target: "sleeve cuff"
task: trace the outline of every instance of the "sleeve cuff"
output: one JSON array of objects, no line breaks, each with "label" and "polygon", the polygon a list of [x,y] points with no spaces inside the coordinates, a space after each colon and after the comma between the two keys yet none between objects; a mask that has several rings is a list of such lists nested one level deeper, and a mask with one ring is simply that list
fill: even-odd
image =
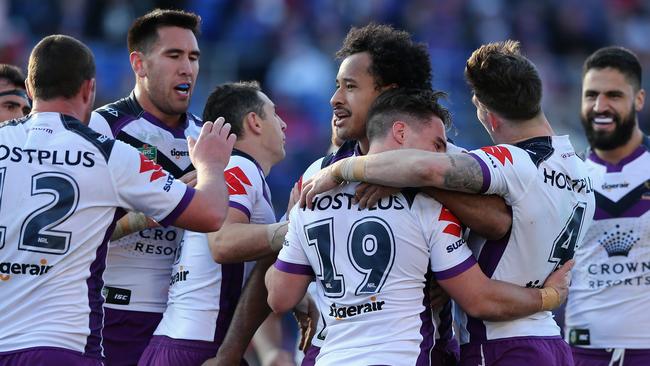
[{"label": "sleeve cuff", "polygon": [[477,263],[475,258],[470,255],[466,260],[461,263],[446,270],[438,272],[433,272],[436,279],[439,280],[443,280],[447,279],[452,278],[464,272],[470,268]]},{"label": "sleeve cuff", "polygon": [[489,189],[491,182],[491,178],[489,169],[485,162],[474,153],[467,153],[471,156],[475,159],[476,159],[479,164],[480,165],[483,177],[483,183],[482,185],[479,193],[484,193]]},{"label": "sleeve cuff", "polygon": [[182,214],[187,207],[191,201],[195,193],[194,188],[187,186],[186,190],[183,196],[178,204],[170,214],[158,223],[163,227],[167,227],[174,223],[178,217]]},{"label": "sleeve cuff", "polygon": [[314,272],[311,266],[307,265],[303,265],[285,262],[279,259],[277,259],[274,266],[277,270],[288,273],[302,275],[314,276]]}]

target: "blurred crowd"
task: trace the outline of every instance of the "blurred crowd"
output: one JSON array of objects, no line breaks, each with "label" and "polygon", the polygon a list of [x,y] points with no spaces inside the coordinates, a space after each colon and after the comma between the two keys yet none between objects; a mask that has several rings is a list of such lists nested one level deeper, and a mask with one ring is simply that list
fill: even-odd
[{"label": "blurred crowd", "polygon": [[[73,35],[90,46],[96,57],[98,86],[96,107],[128,94],[134,82],[126,47],[126,33],[133,19],[156,7],[186,9],[202,16],[200,74],[190,110],[200,116],[206,97],[218,82],[258,79],[278,106],[278,112],[287,123],[287,158],[273,169],[269,178],[277,212],[285,210],[289,189],[308,164],[323,154],[329,145],[331,110],[329,99],[334,90],[337,65],[334,54],[351,26],[361,26],[371,22],[388,23],[412,33],[415,39],[427,44],[431,53],[435,87],[450,94],[447,104],[453,115],[454,127],[448,135],[462,147],[474,148],[490,143],[477,121],[463,74],[466,60],[473,50],[483,43],[511,38],[521,41],[524,52],[539,68],[544,84],[543,108],[558,134],[569,134],[578,151],[586,146],[579,120],[581,65],[587,55],[600,47],[616,43],[636,52],[646,70],[650,68],[650,44],[646,38],[650,31],[650,1],[642,0],[286,0],[139,0],[0,0],[0,62],[15,64],[25,68],[30,50],[44,35],[58,33]],[[647,130],[648,114],[643,112],[639,120],[642,129]]]}]

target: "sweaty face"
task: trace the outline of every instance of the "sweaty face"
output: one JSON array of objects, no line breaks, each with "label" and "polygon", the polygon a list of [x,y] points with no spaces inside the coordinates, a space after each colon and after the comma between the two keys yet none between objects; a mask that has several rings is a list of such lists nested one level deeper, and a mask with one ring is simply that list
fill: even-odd
[{"label": "sweaty face", "polygon": [[337,137],[343,140],[360,140],[366,138],[366,119],[367,113],[372,103],[381,92],[375,86],[374,78],[369,72],[371,61],[370,55],[365,52],[350,55],[342,61],[336,80],[336,90],[330,101],[333,108],[334,116],[333,122],[336,131]]},{"label": "sweaty face", "polygon": [[435,152],[446,152],[446,138],[445,129],[442,120],[436,116],[432,116],[426,123],[410,124],[406,124],[405,134],[403,148],[408,148],[425,150]]},{"label": "sweaty face", "polygon": [[[28,99],[18,95],[8,94],[0,96],[0,122],[13,119],[20,118],[28,114],[30,110]],[[0,94],[18,89],[12,84],[0,81]]]},{"label": "sweaty face", "polygon": [[178,27],[163,27],[158,29],[158,39],[151,47],[147,54],[143,56],[143,64],[146,74],[144,81],[144,90],[152,104],[162,113],[168,115],[176,115],[184,113],[188,110],[191,97],[199,69],[199,50],[196,38],[191,30]]},{"label": "sweaty face", "polygon": [[588,140],[592,148],[603,150],[611,150],[624,145],[629,141],[636,126],[636,113],[642,106],[642,101],[632,85],[619,70],[611,68],[591,69],[584,75],[581,110],[581,121]]},{"label": "sweaty face", "polygon": [[263,109],[264,113],[264,117],[262,120],[262,143],[264,146],[266,151],[274,157],[274,164],[284,159],[285,155],[285,131],[287,127],[286,123],[277,115],[274,104],[263,92],[258,92],[259,97],[264,103]]}]

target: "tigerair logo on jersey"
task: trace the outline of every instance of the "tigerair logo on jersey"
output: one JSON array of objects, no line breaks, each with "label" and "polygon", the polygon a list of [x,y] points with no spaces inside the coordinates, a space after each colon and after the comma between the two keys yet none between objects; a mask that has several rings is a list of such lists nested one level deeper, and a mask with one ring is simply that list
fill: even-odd
[{"label": "tigerair logo on jersey", "polygon": [[348,306],[338,306],[334,303],[331,304],[329,308],[329,316],[333,317],[337,320],[341,320],[352,317],[367,313],[382,311],[386,301],[377,301],[377,297],[371,296],[369,302],[363,303],[358,305]]},{"label": "tigerair logo on jersey", "polygon": [[513,164],[513,158],[511,153],[506,147],[500,146],[490,146],[488,147],[482,147],[481,150],[495,158],[500,162],[502,166],[505,166],[506,160]]},{"label": "tigerair logo on jersey", "polygon": [[179,159],[183,157],[189,156],[189,151],[179,150],[178,150],[174,148],[170,152],[171,156],[176,157],[174,158]]},{"label": "tigerair logo on jersey", "polygon": [[244,195],[247,193],[245,185],[253,187],[250,181],[244,172],[240,167],[234,167],[225,171],[224,170],[224,175],[229,194],[230,195]]},{"label": "tigerair logo on jersey", "polygon": [[155,146],[151,146],[145,143],[142,147],[138,148],[138,152],[139,151],[148,159],[156,163],[157,163],[157,149]]},{"label": "tigerair logo on jersey", "polygon": [[145,173],[151,171],[150,182],[152,182],[162,177],[166,176],[166,174],[163,170],[162,167],[146,157],[142,153],[140,156],[140,166],[139,173]]},{"label": "tigerair logo on jersey", "polygon": [[640,239],[640,237],[636,236],[633,230],[626,231],[620,230],[620,225],[616,225],[614,230],[604,232],[604,237],[598,240],[599,244],[604,247],[609,257],[618,256],[623,256],[627,257],[632,248]]},{"label": "tigerair logo on jersey", "polygon": [[26,263],[4,262],[0,263],[0,281],[9,281],[13,275],[21,275],[40,276],[46,274],[53,266],[48,264],[46,259],[42,258],[38,264],[32,263]]},{"label": "tigerair logo on jersey", "polygon": [[176,284],[176,283],[186,281],[189,273],[189,270],[184,270],[184,266],[179,266],[178,272],[172,273],[170,282],[170,286]]}]

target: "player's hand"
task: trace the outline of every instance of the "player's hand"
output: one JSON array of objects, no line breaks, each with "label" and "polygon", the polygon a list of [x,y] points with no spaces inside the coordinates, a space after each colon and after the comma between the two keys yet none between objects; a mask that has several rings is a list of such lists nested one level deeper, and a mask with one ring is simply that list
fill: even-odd
[{"label": "player's hand", "polygon": [[181,177],[178,179],[187,185],[193,188],[196,186],[197,180],[197,172],[198,171],[194,170],[185,174]]},{"label": "player's hand", "polygon": [[293,312],[294,316],[298,322],[300,334],[300,340],[298,346],[300,351],[306,352],[311,343],[311,341],[315,333],[320,314],[313,300],[307,292],[302,300],[294,307]]},{"label": "player's hand", "polygon": [[206,121],[203,125],[197,141],[188,136],[188,144],[191,161],[197,170],[204,169],[217,168],[223,170],[229,161],[236,138],[236,135],[230,133],[231,125],[226,123],[223,117],[219,117],[215,122]]},{"label": "player's hand", "polygon": [[551,287],[555,288],[558,292],[560,296],[560,304],[565,302],[567,297],[572,276],[571,271],[575,263],[575,260],[571,259],[561,266],[555,271],[551,273],[544,283],[544,287]]},{"label": "player's hand", "polygon": [[450,298],[448,294],[441,287],[436,280],[431,279],[427,284],[430,302],[430,307],[431,305],[432,310],[436,310],[440,308],[449,302]]},{"label": "player's hand", "polygon": [[355,202],[357,202],[360,209],[363,209],[375,206],[379,201],[382,198],[390,196],[400,191],[400,188],[389,187],[385,186],[365,183],[360,183],[355,189]]},{"label": "player's hand", "polygon": [[[313,206],[313,200],[316,195],[323,192],[328,191],[338,186],[340,182],[336,180],[331,172],[334,165],[331,165],[315,174],[312,178],[303,183],[303,185],[300,197],[300,207],[306,207],[312,210]],[[338,162],[334,164],[340,163]]]}]

